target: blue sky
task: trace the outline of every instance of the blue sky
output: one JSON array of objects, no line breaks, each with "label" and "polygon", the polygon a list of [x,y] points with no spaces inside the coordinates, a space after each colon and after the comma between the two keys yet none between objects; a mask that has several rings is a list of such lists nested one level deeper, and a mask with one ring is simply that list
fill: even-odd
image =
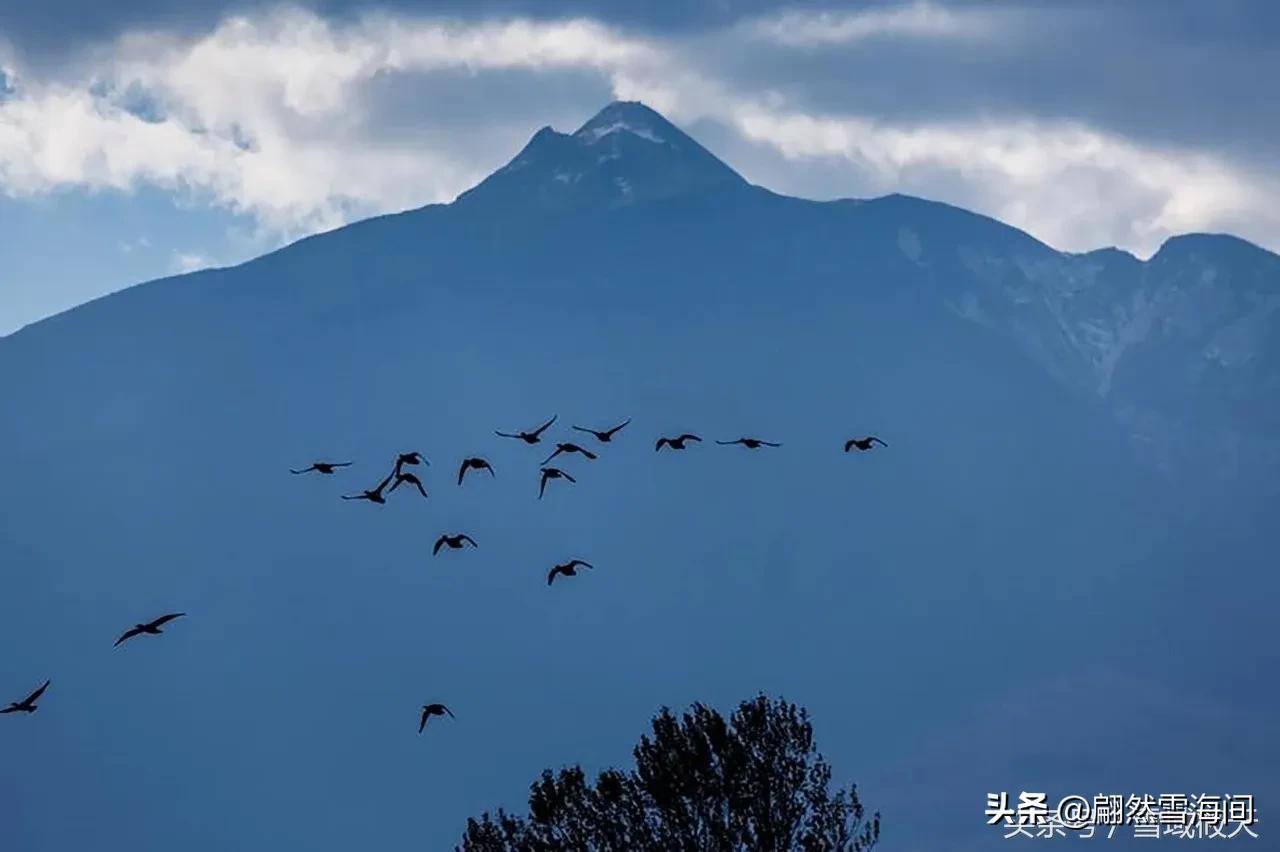
[{"label": "blue sky", "polygon": [[571,130],[612,98],[641,99],[687,129],[751,180],[782,192],[820,198],[905,192],[950,202],[1003,219],[1066,251],[1117,244],[1145,257],[1171,234],[1196,230],[1231,231],[1275,250],[1280,241],[1280,121],[1272,81],[1280,76],[1280,12],[1269,2],[949,2],[934,0],[793,5],[728,0],[674,4],[606,2],[324,2],[309,4],[51,1],[0,8],[0,334],[131,283],[203,266],[235,263],[306,234],[374,214],[449,200],[506,161],[542,124]]}]

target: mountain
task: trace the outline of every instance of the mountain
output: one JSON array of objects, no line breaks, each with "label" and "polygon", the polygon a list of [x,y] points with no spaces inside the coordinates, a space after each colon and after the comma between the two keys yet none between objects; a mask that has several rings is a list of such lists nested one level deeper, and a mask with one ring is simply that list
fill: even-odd
[{"label": "mountain", "polygon": [[[193,851],[230,849],[450,848],[469,814],[519,801],[540,769],[575,760],[592,769],[619,762],[658,705],[730,704],[763,689],[807,705],[839,780],[856,780],[898,849],[989,849],[995,841],[980,812],[991,785],[1059,794],[1252,791],[1261,801],[1275,789],[1276,738],[1258,720],[1274,717],[1280,661],[1269,650],[1278,581],[1274,576],[1275,256],[1228,237],[1178,237],[1145,263],[1116,250],[1069,256],[987,217],[907,196],[819,203],[777,195],[747,182],[665,119],[640,104],[612,104],[572,135],[541,129],[511,163],[454,202],[356,223],[243,264],[143,284],[0,338],[0,566],[0,684],[14,692],[54,679],[37,715],[1,727],[0,817],[21,850],[182,845]],[[492,434],[535,426],[556,413],[551,440],[635,418],[597,460],[565,462],[579,481],[537,499],[537,468],[548,453]],[[426,451],[428,500],[400,491],[383,507],[338,500],[380,480],[397,451]],[[189,614],[152,641],[111,648],[122,627],[170,610]],[[491,459],[497,474],[455,485],[457,462],[474,453]],[[444,700],[458,717],[415,735],[419,705]],[[547,589],[545,569],[572,556],[597,568]],[[684,453],[654,453],[654,439],[689,430],[708,440]],[[436,536],[460,530],[477,539],[477,550],[429,555]],[[287,473],[322,457],[355,462],[332,478]],[[714,445],[747,433],[784,444],[766,453]],[[878,434],[890,445],[865,454],[840,452],[851,434]],[[1167,719],[1189,750],[1133,719]],[[1088,720],[1088,737],[1071,739],[1073,720]]]}]

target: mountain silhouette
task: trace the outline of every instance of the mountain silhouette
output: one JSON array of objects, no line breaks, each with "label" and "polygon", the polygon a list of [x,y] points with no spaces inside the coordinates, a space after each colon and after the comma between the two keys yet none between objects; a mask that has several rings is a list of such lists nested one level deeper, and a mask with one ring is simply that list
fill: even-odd
[{"label": "mountain silhouette", "polygon": [[[814,203],[752,185],[677,127],[640,103],[614,103],[569,135],[544,128],[504,167],[455,200],[320,233],[247,263],[144,283],[0,337],[0,565],[4,566],[0,674],[17,695],[52,677],[59,696],[6,741],[0,786],[16,797],[16,848],[157,848],[178,836],[191,852],[256,848],[265,836],[317,851],[367,846],[370,824],[392,845],[451,849],[478,808],[523,803],[528,779],[546,765],[616,765],[639,719],[698,700],[724,707],[762,689],[808,706],[832,764],[855,773],[864,802],[893,818],[903,848],[984,849],[999,841],[981,817],[984,792],[1062,785],[1050,794],[1162,793],[1169,778],[1275,798],[1276,738],[1238,721],[1273,716],[1280,673],[1270,637],[1279,582],[1271,567],[1280,449],[1280,258],[1230,236],[1178,236],[1145,261],[1114,249],[1068,255],[989,217],[907,196]],[[178,600],[201,624],[107,661],[81,650]],[[337,497],[376,484],[408,446],[434,462],[416,472],[431,495],[357,511]],[[600,459],[558,458],[578,482],[537,500],[538,465],[556,443],[575,439]],[[1125,743],[1057,736],[1087,699],[1095,732],[1124,721]],[[443,695],[460,719],[418,740],[414,707]],[[546,568],[577,552],[608,568],[546,590]],[[484,546],[432,560],[429,550],[441,530],[465,530]],[[1183,750],[1133,719],[1162,718],[1175,695]],[[500,474],[455,487],[458,460],[486,457]],[[974,720],[1023,733],[961,751]],[[541,424],[554,412],[543,450],[492,432]],[[1115,701],[1059,688],[1107,670]],[[734,453],[711,442],[744,434],[764,436],[781,448]],[[656,439],[689,431],[708,439],[687,453],[653,452]],[[288,475],[312,458],[351,461],[340,477]],[[632,422],[608,445],[571,429]],[[843,454],[845,440],[880,435],[892,449]],[[1048,708],[1041,737],[1020,713],[1022,706]],[[965,796],[943,817],[912,806]]]}]

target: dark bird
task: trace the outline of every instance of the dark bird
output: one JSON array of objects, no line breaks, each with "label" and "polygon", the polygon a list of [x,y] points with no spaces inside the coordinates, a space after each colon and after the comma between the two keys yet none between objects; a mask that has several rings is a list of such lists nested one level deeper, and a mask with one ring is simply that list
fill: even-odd
[{"label": "dark bird", "polygon": [[576,576],[578,565],[592,570],[594,566],[582,560],[575,559],[565,563],[554,566],[549,572],[547,576],[547,583],[550,587],[557,575],[563,575],[567,577]]},{"label": "dark bird", "polygon": [[185,613],[166,614],[146,624],[137,624],[118,638],[113,647],[118,646],[130,638],[143,634],[158,635],[162,633],[161,626],[175,619],[183,617]]},{"label": "dark bird", "polygon": [[473,548],[478,547],[475,541],[465,534],[454,534],[454,535],[442,534],[433,547],[433,555],[437,555],[443,547],[447,546],[451,549],[462,549],[465,543],[469,543]]},{"label": "dark bird", "polygon": [[539,499],[542,499],[548,480],[562,478],[572,483],[576,483],[576,479],[566,472],[557,468],[549,467],[544,467],[540,469],[542,473],[539,492]]},{"label": "dark bird", "polygon": [[393,493],[401,484],[407,484],[416,487],[423,497],[428,497],[428,494],[421,481],[417,476],[411,473],[399,473],[395,475],[395,480],[387,494]]},{"label": "dark bird", "polygon": [[543,463],[543,466],[561,454],[579,453],[591,460],[598,459],[596,454],[573,443],[558,443],[556,449]]},{"label": "dark bird", "polygon": [[701,442],[701,438],[695,435],[686,433],[674,438],[661,437],[656,443],[655,451],[661,450],[664,445],[668,446],[673,450],[682,450],[686,449],[686,442],[690,441]]},{"label": "dark bird", "polygon": [[366,500],[378,504],[384,504],[386,501],[383,492],[396,475],[395,471],[387,475],[373,490],[366,490],[356,495],[342,495],[342,500]]},{"label": "dark bird", "polygon": [[558,416],[557,414],[533,431],[520,431],[516,433],[507,433],[495,430],[495,434],[504,437],[515,438],[521,440],[530,445],[539,443],[543,432],[551,426],[556,420]]},{"label": "dark bird", "polygon": [[632,421],[630,417],[626,421],[610,429],[603,431],[599,431],[587,428],[576,426],[571,427],[575,430],[592,434],[597,440],[603,443],[609,443],[615,434],[626,426]]},{"label": "dark bird", "polygon": [[747,438],[743,437],[733,441],[717,441],[716,443],[722,445],[734,445],[739,444],[749,449],[757,449],[763,446],[772,447],[780,447],[781,443],[774,443],[754,438]]},{"label": "dark bird", "polygon": [[495,476],[494,470],[490,463],[483,458],[475,457],[464,459],[459,469],[457,481],[459,486],[462,484],[464,477],[469,470],[488,470],[492,476]]},{"label": "dark bird", "polygon": [[887,444],[877,437],[873,436],[869,436],[861,439],[853,438],[845,442],[844,448],[844,452],[849,452],[855,448],[861,451],[866,451],[872,449],[873,444],[877,443],[887,448]]},{"label": "dark bird", "polygon": [[0,709],[0,714],[6,714],[16,712],[34,713],[37,708],[36,702],[46,690],[52,681],[46,680],[44,684],[42,685],[21,702],[11,702],[8,707],[4,709]]},{"label": "dark bird", "polygon": [[314,471],[322,474],[329,475],[335,473],[336,469],[342,467],[351,466],[350,462],[341,463],[321,462],[315,462],[306,468],[300,470],[290,469],[290,472],[295,475],[304,474]]},{"label": "dark bird", "polygon": [[414,451],[398,454],[395,464],[394,472],[397,475],[401,473],[404,466],[409,465],[415,466],[421,464],[430,466],[430,463],[422,453]]},{"label": "dark bird", "polygon": [[430,716],[443,716],[447,714],[452,718],[456,718],[452,712],[444,705],[439,703],[434,703],[422,706],[422,714],[418,731],[420,735],[423,731]]}]

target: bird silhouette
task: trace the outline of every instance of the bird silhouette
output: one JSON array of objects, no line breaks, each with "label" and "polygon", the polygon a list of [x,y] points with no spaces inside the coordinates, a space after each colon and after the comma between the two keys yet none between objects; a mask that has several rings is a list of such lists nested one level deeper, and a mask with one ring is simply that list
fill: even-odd
[{"label": "bird silhouette", "polygon": [[539,491],[539,499],[542,499],[547,482],[552,479],[558,479],[562,478],[572,483],[576,483],[576,479],[566,472],[560,469],[552,467],[544,467],[540,469],[542,474]]},{"label": "bird silhouette", "polygon": [[20,702],[11,702],[8,707],[0,710],[0,714],[5,714],[17,712],[33,713],[38,708],[36,703],[46,690],[52,681],[47,680],[41,686]]},{"label": "bird silhouette", "polygon": [[426,726],[428,719],[432,716],[443,716],[446,714],[452,718],[456,718],[452,712],[444,705],[439,703],[431,703],[433,704],[423,705],[420,723],[418,733],[421,734]]},{"label": "bird silhouette", "polygon": [[845,442],[844,448],[844,452],[849,452],[855,448],[861,451],[866,451],[872,449],[873,444],[877,443],[887,448],[887,444],[877,437],[873,436],[869,436],[860,439],[856,438],[852,438]]},{"label": "bird silhouette", "polygon": [[122,643],[131,638],[143,634],[158,635],[162,633],[161,626],[175,619],[183,617],[186,613],[175,613],[165,615],[145,624],[140,623],[128,630],[117,639],[113,647],[117,647]]},{"label": "bird silhouette", "polygon": [[386,501],[383,492],[396,475],[396,470],[386,476],[374,489],[362,491],[360,494],[352,495],[342,495],[342,500],[364,500],[378,504],[384,504]]},{"label": "bird silhouette", "polygon": [[412,451],[398,454],[395,464],[394,473],[398,476],[402,471],[403,467],[407,465],[417,465],[422,464],[430,467],[430,463],[422,453],[416,451]]},{"label": "bird silhouette", "polygon": [[748,438],[744,437],[731,441],[717,441],[716,443],[722,445],[735,445],[739,444],[749,449],[757,449],[763,446],[772,447],[780,447],[781,443],[774,443],[755,438]]},{"label": "bird silhouette", "polygon": [[402,484],[407,484],[416,487],[423,497],[428,497],[428,494],[421,481],[417,476],[411,473],[397,473],[394,482],[388,492],[388,494],[392,493]]},{"label": "bird silhouette", "polygon": [[470,470],[479,470],[484,469],[489,471],[491,476],[495,476],[494,470],[491,464],[483,458],[475,457],[464,459],[459,469],[457,480],[458,485],[461,485],[466,474]]},{"label": "bird silhouette", "polygon": [[507,433],[495,430],[495,434],[500,436],[518,439],[530,445],[536,444],[540,442],[542,433],[556,421],[558,414],[546,422],[532,431],[520,431],[516,433]]},{"label": "bird silhouette", "polygon": [[603,443],[608,443],[612,441],[613,436],[631,422],[631,418],[607,430],[599,431],[574,425],[571,429],[592,434],[597,440]]},{"label": "bird silhouette", "polygon": [[701,438],[692,434],[686,433],[674,438],[662,437],[656,442],[655,451],[660,451],[665,444],[673,450],[686,450],[686,442],[690,441],[701,442]]},{"label": "bird silhouette", "polygon": [[465,534],[442,534],[433,547],[433,555],[437,555],[443,547],[448,547],[451,549],[463,549],[464,543],[468,543],[474,548],[478,547],[475,541]]},{"label": "bird silhouette", "polygon": [[582,560],[575,559],[568,562],[554,566],[548,573],[547,578],[547,583],[550,587],[557,575],[562,575],[568,577],[576,576],[578,565],[592,570],[594,566]]},{"label": "bird silhouette", "polygon": [[573,443],[563,442],[565,443],[557,443],[556,449],[542,464],[546,464],[561,454],[567,454],[578,453],[590,460],[598,459],[596,454]]},{"label": "bird silhouette", "polygon": [[338,463],[326,462],[315,462],[308,467],[300,470],[290,469],[290,472],[295,475],[308,473],[313,471],[321,474],[330,475],[334,473],[337,468],[350,466],[351,462]]}]

